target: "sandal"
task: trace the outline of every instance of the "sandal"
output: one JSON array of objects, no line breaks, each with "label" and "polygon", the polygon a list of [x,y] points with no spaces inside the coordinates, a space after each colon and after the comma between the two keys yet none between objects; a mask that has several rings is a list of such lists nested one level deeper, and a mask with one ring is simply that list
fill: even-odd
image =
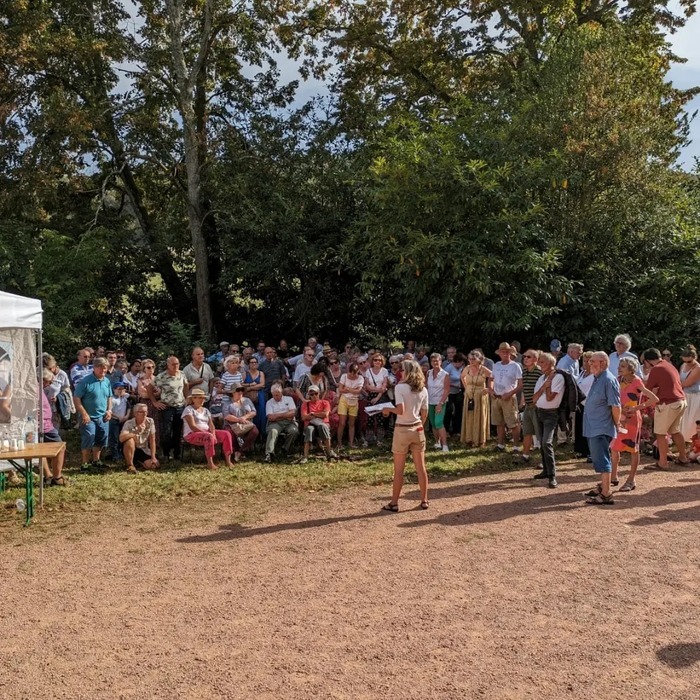
[{"label": "sandal", "polygon": [[636,489],[636,483],[634,482],[627,482],[618,490],[621,492],[628,492],[632,491]]},{"label": "sandal", "polygon": [[670,466],[662,466],[658,463],[654,463],[652,464],[644,466],[646,470],[655,470],[667,472],[671,471],[671,470]]},{"label": "sandal", "polygon": [[420,504],[420,509],[425,510],[427,510],[429,507],[429,501],[425,500],[427,501],[421,501]]},{"label": "sandal", "polygon": [[614,479],[616,480],[611,480],[611,485],[614,486],[618,486],[619,484],[619,479]]},{"label": "sandal", "polygon": [[397,503],[391,503],[391,502],[381,507],[381,510],[392,512],[394,512],[394,513],[399,511],[399,507]]},{"label": "sandal", "polygon": [[597,496],[586,499],[586,504],[595,505],[613,505],[614,501],[612,495],[605,496],[599,493]]},{"label": "sandal", "polygon": [[599,483],[596,487],[588,491],[585,495],[589,497],[594,497],[602,493],[602,487]]},{"label": "sandal", "polygon": [[50,482],[51,486],[58,486],[62,487],[67,485],[67,480],[62,476],[61,476],[57,478],[52,478]]},{"label": "sandal", "polygon": [[128,465],[126,468],[126,472],[130,474],[136,474],[137,472],[135,465],[131,464],[133,465]]}]

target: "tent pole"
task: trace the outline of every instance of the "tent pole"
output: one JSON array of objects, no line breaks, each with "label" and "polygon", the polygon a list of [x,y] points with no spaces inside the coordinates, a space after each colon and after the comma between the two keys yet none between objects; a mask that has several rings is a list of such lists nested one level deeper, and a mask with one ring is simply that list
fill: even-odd
[{"label": "tent pole", "polygon": [[[37,330],[37,372],[39,392],[43,392],[43,344],[42,329]],[[41,393],[38,394],[38,410],[39,420],[36,426],[35,442],[43,442],[43,402],[41,399]],[[39,504],[43,509],[44,497],[44,479],[43,458],[39,462]]]}]

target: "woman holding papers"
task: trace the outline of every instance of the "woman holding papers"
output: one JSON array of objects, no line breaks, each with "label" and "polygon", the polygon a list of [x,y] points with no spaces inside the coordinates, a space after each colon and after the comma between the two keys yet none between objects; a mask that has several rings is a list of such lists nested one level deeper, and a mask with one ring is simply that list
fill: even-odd
[{"label": "woman holding papers", "polygon": [[392,446],[394,469],[392,500],[381,509],[393,512],[399,512],[398,502],[401,492],[407,455],[410,451],[418,478],[420,493],[420,509],[427,509],[429,505],[428,498],[428,479],[425,463],[425,449],[426,441],[424,427],[428,414],[428,393],[425,387],[425,377],[419,364],[411,359],[402,363],[402,380],[395,387],[395,406],[384,408],[382,412],[384,416],[394,413],[397,417]]}]

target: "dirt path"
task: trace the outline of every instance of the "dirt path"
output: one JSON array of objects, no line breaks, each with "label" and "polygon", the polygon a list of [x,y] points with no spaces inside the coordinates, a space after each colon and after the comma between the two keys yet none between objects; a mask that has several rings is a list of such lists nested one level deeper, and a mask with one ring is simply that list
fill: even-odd
[{"label": "dirt path", "polygon": [[640,474],[636,492],[620,496],[614,508],[583,507],[580,493],[592,483],[590,471],[571,464],[562,471],[560,488],[554,492],[533,484],[530,470],[435,484],[430,511],[418,511],[415,487],[410,487],[401,514],[378,513],[387,489],[362,489],[289,499],[250,521],[259,504],[191,501],[184,505],[55,516],[30,532],[5,524],[0,530],[4,538],[0,584],[4,602],[0,626],[0,698],[22,698],[198,698],[293,699],[310,698],[480,698],[498,700],[537,698],[694,700],[700,696],[700,647],[699,564],[700,471]]}]

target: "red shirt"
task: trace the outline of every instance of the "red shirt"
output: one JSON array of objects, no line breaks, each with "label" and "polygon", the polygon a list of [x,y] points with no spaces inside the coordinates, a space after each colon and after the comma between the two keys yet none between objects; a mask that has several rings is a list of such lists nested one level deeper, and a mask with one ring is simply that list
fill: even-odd
[{"label": "red shirt", "polygon": [[[324,399],[325,400],[309,401],[303,401],[301,409],[301,414],[304,424],[306,424],[314,417],[309,415],[310,413],[327,411],[330,412],[330,402]],[[327,417],[323,419],[324,423],[329,423],[329,418]]]},{"label": "red shirt", "polygon": [[669,404],[686,399],[683,391],[679,374],[675,367],[664,359],[651,369],[646,383],[646,387],[658,396],[660,404]]}]

